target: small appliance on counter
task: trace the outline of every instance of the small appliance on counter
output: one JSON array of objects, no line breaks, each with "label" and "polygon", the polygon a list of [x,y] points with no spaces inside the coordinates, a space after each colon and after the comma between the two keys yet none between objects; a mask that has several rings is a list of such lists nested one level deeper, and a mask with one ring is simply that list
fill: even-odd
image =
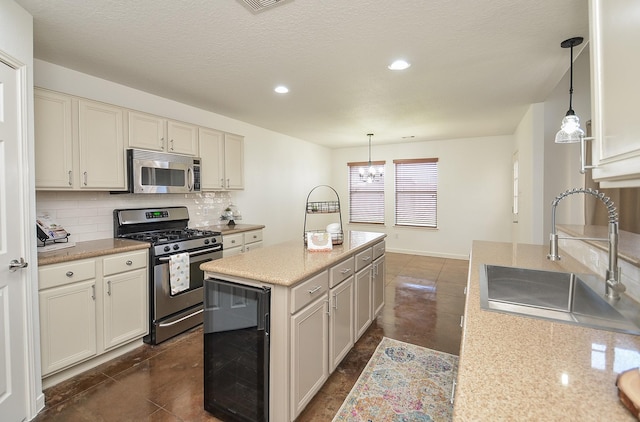
[{"label": "small appliance on counter", "polygon": [[236,206],[232,204],[231,204],[227,207],[226,207],[222,214],[220,218],[224,221],[228,221],[228,225],[232,227],[236,225],[235,220],[241,220],[242,218]]}]

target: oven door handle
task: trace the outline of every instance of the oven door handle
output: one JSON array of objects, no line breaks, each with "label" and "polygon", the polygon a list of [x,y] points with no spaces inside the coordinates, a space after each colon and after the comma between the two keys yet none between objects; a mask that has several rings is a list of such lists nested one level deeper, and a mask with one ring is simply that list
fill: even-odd
[{"label": "oven door handle", "polygon": [[[191,257],[193,257],[208,253],[222,251],[222,247],[215,247],[217,248],[212,248],[191,253],[190,251],[189,255]],[[164,262],[170,261],[170,257],[159,257],[158,260]]]},{"label": "oven door handle", "polygon": [[199,310],[192,313],[176,320],[171,322],[165,323],[161,323],[160,322],[159,327],[165,327],[172,326],[192,317],[197,315],[203,313],[204,309],[199,309]]}]

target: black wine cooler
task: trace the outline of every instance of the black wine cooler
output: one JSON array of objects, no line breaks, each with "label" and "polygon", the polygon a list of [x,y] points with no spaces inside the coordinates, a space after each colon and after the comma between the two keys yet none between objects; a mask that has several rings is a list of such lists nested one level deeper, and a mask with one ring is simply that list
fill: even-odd
[{"label": "black wine cooler", "polygon": [[248,286],[216,279],[205,279],[204,315],[204,409],[219,419],[231,422],[269,422],[269,338],[270,316],[270,289]]}]

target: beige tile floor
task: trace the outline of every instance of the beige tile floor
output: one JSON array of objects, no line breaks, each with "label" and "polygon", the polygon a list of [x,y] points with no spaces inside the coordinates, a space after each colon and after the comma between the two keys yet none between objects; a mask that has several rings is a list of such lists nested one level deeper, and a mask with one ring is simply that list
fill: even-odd
[{"label": "beige tile floor", "polygon": [[[203,383],[202,328],[198,328],[157,346],[144,345],[130,353],[46,390],[46,407],[34,421],[217,421],[203,409]],[[464,292],[469,261],[386,253],[386,304],[381,314],[361,338],[296,421],[331,421],[383,336],[458,355],[461,338],[460,318],[464,309]]]}]

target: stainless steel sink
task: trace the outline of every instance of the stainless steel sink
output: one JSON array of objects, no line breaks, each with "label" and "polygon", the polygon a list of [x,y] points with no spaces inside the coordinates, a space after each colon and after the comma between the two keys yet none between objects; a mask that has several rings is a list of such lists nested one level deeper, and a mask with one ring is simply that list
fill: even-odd
[{"label": "stainless steel sink", "polygon": [[608,301],[604,295],[604,281],[597,276],[490,265],[482,265],[480,272],[480,293],[481,307],[486,310],[508,313],[601,329],[640,335],[640,305],[624,295],[618,301]]}]

